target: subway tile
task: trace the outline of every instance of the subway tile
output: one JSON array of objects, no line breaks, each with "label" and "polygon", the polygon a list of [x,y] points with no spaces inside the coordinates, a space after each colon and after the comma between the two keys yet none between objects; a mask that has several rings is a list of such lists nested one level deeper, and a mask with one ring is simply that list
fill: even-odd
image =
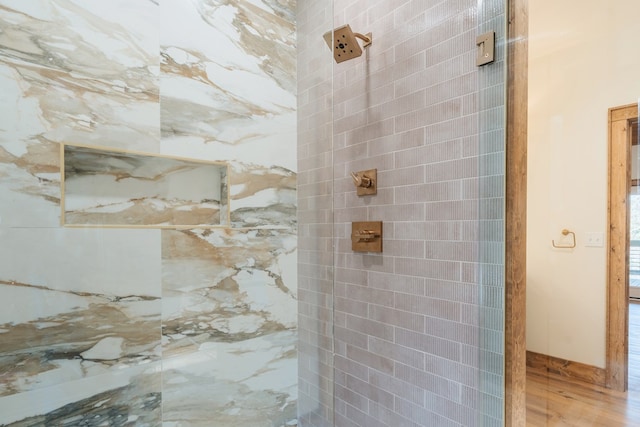
[{"label": "subway tile", "polygon": [[[354,185],[351,177],[348,178],[349,191],[346,194],[346,207],[352,208],[379,205],[392,205],[394,202],[394,188],[387,186],[382,188],[378,187],[376,195],[372,197],[360,196],[356,196],[356,188]],[[378,178],[378,182],[381,183],[380,178]]]},{"label": "subway tile", "polygon": [[365,318],[369,318],[369,304],[365,302],[358,301],[348,298],[336,297],[335,300],[334,307],[336,311],[353,314],[353,315]]},{"label": "subway tile", "polygon": [[405,168],[395,169],[384,171],[378,174],[379,187],[395,187],[424,183],[424,174],[425,166],[423,165],[416,166]]},{"label": "subway tile", "polygon": [[395,308],[413,313],[417,313],[422,314],[428,318],[438,318],[459,321],[461,317],[461,304],[458,302],[438,299],[427,296],[427,297],[396,293],[395,298]]},{"label": "subway tile", "polygon": [[[395,377],[395,376],[372,370],[370,371],[368,381],[373,385],[388,391],[401,398],[418,405],[424,405],[424,389],[417,385],[407,382]],[[417,369],[421,369],[420,367],[416,367]]]},{"label": "subway tile", "polygon": [[478,362],[478,357],[472,358],[466,357],[474,354],[478,354],[477,348],[471,346],[461,345],[461,350],[462,354],[459,361],[452,361],[430,354],[425,356],[425,366],[424,371],[431,374],[448,379],[453,382],[459,383],[465,386],[469,386],[478,387],[479,383],[478,372],[479,367]]},{"label": "subway tile", "polygon": [[367,216],[370,220],[393,221],[415,221],[424,218],[425,212],[424,206],[421,204],[399,204],[387,206],[372,206],[367,209]]},{"label": "subway tile", "polygon": [[[364,270],[368,272],[392,272],[394,267],[394,258],[386,256],[382,253],[369,253],[351,252],[351,238],[340,240],[338,247],[338,252],[344,251],[344,255],[337,258],[336,263],[337,267],[345,267]],[[366,285],[366,281],[361,283]]]},{"label": "subway tile", "polygon": [[410,131],[398,133],[384,137],[372,139],[369,143],[369,151],[372,156],[377,156],[386,153],[392,153],[413,148],[422,146],[424,143],[424,128],[418,128]]},{"label": "subway tile", "polygon": [[394,271],[399,274],[403,274],[428,278],[455,281],[460,279],[460,263],[456,261],[442,260],[420,260],[405,258],[399,258],[395,260],[395,266]]},{"label": "subway tile", "polygon": [[340,165],[342,163],[344,166],[344,172],[339,176],[349,177],[349,173],[352,171],[365,170],[376,168],[380,172],[393,169],[394,167],[394,158],[393,153],[385,153],[375,156],[370,156],[366,159],[344,159],[343,163],[336,160],[336,164]]},{"label": "subway tile", "polygon": [[348,284],[362,285],[366,283],[368,274],[366,270],[350,268],[337,268],[335,272],[335,278],[336,282],[340,284],[344,284],[345,292],[349,288]]},{"label": "subway tile", "polygon": [[345,387],[335,383],[335,394],[336,398],[348,403],[348,405],[354,407],[358,409],[362,412],[366,414],[368,410],[368,401],[366,397],[359,394]]},{"label": "subway tile", "polygon": [[444,260],[455,260],[469,262],[473,262],[478,260],[478,243],[473,241],[451,242],[438,241],[432,242],[427,241],[425,247],[426,251],[425,256],[426,259]]},{"label": "subway tile", "polygon": [[462,195],[460,181],[449,180],[448,181],[438,182],[419,185],[412,185],[396,188],[395,193],[395,202],[401,204],[426,202],[441,201],[460,200]]},{"label": "subway tile", "polygon": [[457,159],[449,161],[437,163],[432,165],[426,169],[426,182],[436,182],[454,180],[459,180],[471,178],[477,176],[478,170],[478,161],[474,158],[465,158],[463,159]]},{"label": "subway tile", "polygon": [[389,238],[385,233],[384,244],[384,252],[387,256],[423,259],[425,256],[425,249],[424,242],[420,240],[397,240]]},{"label": "subway tile", "polygon": [[413,422],[417,423],[421,426],[455,427],[462,427],[462,425],[444,416],[437,413],[440,408],[433,406],[430,408],[415,405],[403,399],[396,398],[395,412],[402,414]]},{"label": "subway tile", "polygon": [[478,202],[474,200],[464,200],[460,201],[443,201],[429,202],[425,203],[425,219],[428,221],[457,220],[461,221],[466,220],[477,220],[479,215],[479,209]]},{"label": "subway tile", "polygon": [[364,333],[357,332],[352,329],[340,328],[336,327],[334,333],[335,339],[349,344],[360,348],[367,349],[368,347],[368,335]]},{"label": "subway tile", "polygon": [[413,313],[401,310],[394,309],[388,305],[382,305],[370,304],[368,314],[368,318],[386,325],[390,325],[418,332],[425,332],[425,316],[418,313]]},{"label": "subway tile", "polygon": [[374,402],[370,402],[369,409],[369,413],[372,417],[381,422],[383,426],[392,426],[415,427],[419,427],[425,424],[419,424],[409,420],[400,413],[395,412],[394,409],[390,409],[383,406],[379,405]]},{"label": "subway tile", "polygon": [[392,341],[394,334],[394,329],[391,325],[376,321],[351,315],[347,315],[346,327],[350,330],[362,333],[366,335],[380,338],[385,340]]},{"label": "subway tile", "polygon": [[478,329],[476,325],[460,323],[461,322],[456,321],[425,316],[425,323],[424,332],[429,335],[446,339],[468,345],[474,346],[478,346],[479,342]]},{"label": "subway tile", "polygon": [[[399,152],[395,154],[395,167],[400,168],[404,168],[419,165],[426,165],[427,169],[433,164],[462,158],[462,144],[458,141],[450,141],[435,143],[425,141],[425,146],[414,149],[410,149]],[[420,129],[423,134],[425,129]]]},{"label": "subway tile", "polygon": [[348,389],[353,391],[365,397],[371,401],[375,402],[389,408],[393,408],[394,402],[394,395],[383,389],[375,386],[368,381],[364,381],[352,376],[347,376],[347,381],[346,385]]},{"label": "subway tile", "polygon": [[[454,301],[469,304],[477,303],[478,299],[478,286],[475,281],[469,283],[445,281],[441,280],[427,279],[425,282],[425,294],[430,297],[450,301]],[[460,309],[464,312],[463,308]]]},{"label": "subway tile", "polygon": [[394,363],[389,359],[359,348],[354,346],[347,345],[347,356],[349,359],[361,361],[361,363],[372,369],[389,374],[393,374],[394,368]]},{"label": "subway tile", "polygon": [[[437,375],[405,365],[397,364],[396,366],[395,377],[403,381],[408,382],[423,389],[426,392],[429,392],[448,399],[458,398],[459,394],[459,386],[454,382],[443,376]],[[427,397],[428,393],[425,394]]]},{"label": "subway tile", "polygon": [[370,272],[369,275],[368,285],[373,288],[382,289],[413,295],[425,295],[425,286],[424,279],[422,278],[382,272]]},{"label": "subway tile", "polygon": [[427,107],[417,110],[412,110],[406,113],[400,114],[393,119],[396,132],[403,132],[422,127],[427,127],[445,122],[460,117],[461,113],[461,103],[460,99],[448,99],[433,105],[427,94]]},{"label": "subway tile", "polygon": [[344,372],[348,372],[349,374],[366,381],[369,377],[369,368],[365,364],[355,360],[347,358],[343,356],[335,356],[335,369]]}]

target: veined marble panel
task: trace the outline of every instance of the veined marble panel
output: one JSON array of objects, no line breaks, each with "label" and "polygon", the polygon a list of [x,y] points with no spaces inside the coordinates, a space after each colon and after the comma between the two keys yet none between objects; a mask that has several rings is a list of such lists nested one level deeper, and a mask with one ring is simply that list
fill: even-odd
[{"label": "veined marble panel", "polygon": [[[44,228],[0,228],[0,280],[42,286],[57,291],[96,294],[114,295],[120,298],[136,295],[157,298],[161,297],[161,230],[147,229]],[[25,306],[15,308],[23,311]],[[3,317],[4,308],[0,313]],[[6,302],[6,297],[0,303]]]},{"label": "veined marble panel", "polygon": [[0,325],[0,397],[57,385],[87,377],[116,372],[122,368],[148,363],[159,359],[160,308],[161,304],[158,298],[135,295],[120,297],[112,295],[53,291],[42,286],[1,280],[0,293],[12,304],[22,309],[20,315],[7,316],[19,311],[10,308],[4,311]]},{"label": "veined marble panel", "polygon": [[168,225],[187,226],[210,226],[228,224],[227,211],[227,165],[164,157],[65,145],[64,150],[64,213],[65,223],[71,225],[127,225],[150,226]]},{"label": "veined marble panel", "polygon": [[[28,226],[47,227],[59,226],[60,221],[60,182],[59,145],[55,143],[29,143],[15,142],[7,143],[0,141],[0,217],[0,226],[9,227],[24,227]],[[4,122],[0,112],[0,123]],[[0,91],[3,85],[0,81]]]},{"label": "veined marble panel", "polygon": [[167,359],[163,362],[163,426],[209,427],[213,425],[228,427],[267,426],[297,426],[296,414],[297,384],[296,332],[278,332],[260,337],[231,343],[210,343],[200,345],[197,350]]},{"label": "veined marble panel", "polygon": [[283,228],[296,229],[297,225],[296,193],[297,177],[294,172],[280,167],[273,167],[269,168],[235,162],[232,166],[230,176],[230,212],[231,222],[234,227],[271,228]]},{"label": "veined marble panel", "polygon": [[163,401],[165,424],[178,426],[209,426],[212,420],[225,426],[270,425],[296,425],[297,375],[297,335],[296,236],[291,230],[214,230],[163,231]]},{"label": "veined marble panel", "polygon": [[159,148],[159,112],[158,83],[159,74],[158,5],[150,0],[115,0],[107,2],[87,2],[83,0],[5,0],[0,6],[0,85],[3,94],[0,98],[0,145],[47,141],[89,144],[157,152]]},{"label": "veined marble panel", "polygon": [[200,158],[215,160],[238,161],[267,167],[278,166],[292,171],[296,170],[296,85],[295,0],[196,0],[188,3],[180,0],[166,0],[161,3],[163,30],[161,34],[161,82],[162,152],[170,154],[183,153]]},{"label": "veined marble panel", "polygon": [[295,0],[239,0],[235,1],[199,0],[187,3],[179,0],[161,1],[162,21],[168,23],[161,35],[161,116],[162,130],[161,153],[230,162],[230,214],[233,227],[249,227],[272,228],[295,227],[296,151],[296,105]]},{"label": "veined marble panel", "polygon": [[162,425],[161,402],[161,381],[160,362],[118,370],[108,374],[67,382],[58,386],[29,391],[0,398],[0,425],[14,427],[51,426],[157,426]]},{"label": "veined marble panel", "polygon": [[[296,334],[295,83],[295,0],[111,0],[107,2],[76,0],[8,0],[0,3],[0,268],[0,425],[160,425],[159,357],[164,359],[165,425],[295,425],[297,390]],[[212,161],[229,161],[230,225],[253,230],[159,230],[60,228],[60,143],[153,153]],[[74,213],[87,208],[85,197],[69,198]]]},{"label": "veined marble panel", "polygon": [[119,371],[124,368],[157,361],[160,356],[160,236],[158,230],[133,230],[17,228],[0,230],[0,362],[0,396],[8,396],[60,385],[68,382]]}]

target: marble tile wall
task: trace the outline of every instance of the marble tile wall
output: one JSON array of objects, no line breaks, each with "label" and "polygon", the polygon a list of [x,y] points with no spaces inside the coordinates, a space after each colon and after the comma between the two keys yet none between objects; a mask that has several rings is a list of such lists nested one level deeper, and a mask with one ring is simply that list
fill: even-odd
[{"label": "marble tile wall", "polygon": [[[297,392],[297,287],[295,23],[293,1],[263,0],[218,1],[214,0],[118,0],[107,2],[72,0],[11,0],[0,3],[0,324],[0,425],[162,425],[201,426],[296,425]],[[164,230],[152,228],[69,228],[61,225],[60,145],[64,143],[227,163],[229,167],[229,215],[232,227]]]}]

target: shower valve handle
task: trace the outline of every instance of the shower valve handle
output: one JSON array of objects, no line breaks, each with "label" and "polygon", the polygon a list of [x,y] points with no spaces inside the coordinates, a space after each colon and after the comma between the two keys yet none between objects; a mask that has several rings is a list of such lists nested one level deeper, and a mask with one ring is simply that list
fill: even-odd
[{"label": "shower valve handle", "polygon": [[351,172],[351,176],[356,187],[368,188],[371,187],[372,183],[372,179],[363,174],[359,173]]},{"label": "shower valve handle", "polygon": [[353,235],[357,242],[370,242],[376,239],[377,238],[381,237],[380,233],[377,232],[373,230],[359,230],[361,231],[356,231]]}]

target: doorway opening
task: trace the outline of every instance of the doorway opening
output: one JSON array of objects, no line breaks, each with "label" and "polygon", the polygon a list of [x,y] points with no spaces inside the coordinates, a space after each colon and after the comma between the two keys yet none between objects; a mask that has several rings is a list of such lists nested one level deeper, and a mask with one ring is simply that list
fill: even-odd
[{"label": "doorway opening", "polygon": [[632,151],[633,131],[635,123],[636,132],[635,137],[637,142],[638,104],[632,104],[609,109],[609,222],[608,281],[606,367],[606,387],[614,390],[626,391],[628,387],[629,337],[629,307],[631,212],[630,206],[632,182]]},{"label": "doorway opening", "polygon": [[[601,59],[597,64],[583,53],[592,51],[594,44],[602,42],[603,46],[616,46],[616,52],[628,59],[628,51],[622,41],[633,39],[628,33],[638,26],[628,25],[629,7],[635,7],[635,2],[621,2],[621,9],[607,3],[605,13],[597,14],[597,21],[601,24],[609,18],[613,28],[606,42],[600,37],[580,38],[592,32],[573,30],[592,20],[593,11],[568,4],[549,10],[548,5],[524,0],[509,0],[509,18],[510,38],[507,170],[507,271],[507,356],[506,413],[507,425],[520,426],[528,423],[523,394],[531,389],[526,383],[527,338],[539,339],[541,351],[553,346],[554,354],[565,359],[582,361],[603,371],[611,370],[612,360],[622,360],[626,375],[629,343],[620,349],[621,335],[628,333],[628,279],[624,271],[627,246],[624,242],[611,257],[621,256],[623,273],[617,282],[610,280],[609,235],[621,231],[608,229],[609,201],[606,192],[611,183],[607,181],[606,123],[604,116],[610,106],[634,101],[638,91],[636,62]],[[536,282],[529,277],[521,262],[530,251],[522,242],[540,237],[541,258],[552,250],[545,247],[564,228],[579,231],[579,250],[548,256],[561,267],[582,255],[579,251],[588,240],[587,232],[596,232],[603,236],[604,244],[597,249],[586,249],[598,260],[577,269],[581,277],[548,274],[551,280]],[[566,191],[559,191],[558,179],[543,182],[540,189],[525,185],[527,176],[547,176],[539,171],[527,174],[527,158],[542,161],[530,164],[542,164],[548,172],[553,162],[557,162],[558,176],[576,178],[567,184]],[[553,312],[554,317],[534,316],[527,306],[527,293],[538,283],[558,285],[541,288],[542,312]],[[600,406],[604,396],[620,398],[619,419],[625,420],[626,394],[598,387],[598,398],[590,409]],[[526,209],[527,205],[536,207],[545,206],[542,227],[534,233],[523,233],[533,218]],[[526,132],[530,123],[541,123],[554,124],[555,134],[546,131],[535,134]],[[558,135],[554,149],[575,148],[561,153],[539,152],[551,135]],[[572,196],[576,190],[595,189],[592,179],[597,175],[599,187],[576,202]],[[611,324],[618,324],[623,333],[604,342]],[[566,409],[567,393],[558,390],[560,410]],[[543,201],[528,202],[527,196],[537,190]],[[538,268],[528,261],[527,270],[547,273],[552,269]],[[580,323],[583,338],[571,333],[574,323]],[[581,134],[598,122],[597,142],[592,129],[587,136]],[[560,194],[547,209],[546,204],[552,191]],[[526,316],[537,329],[525,333]],[[545,411],[552,406],[552,398],[544,396]],[[588,203],[594,197],[598,197],[597,208],[591,209]],[[564,110],[560,110],[559,104],[565,100],[573,102]],[[578,124],[564,134],[569,119]],[[613,417],[610,412],[604,425],[612,425]],[[566,307],[579,307],[582,311],[569,312]],[[539,112],[539,118],[526,114],[532,110]],[[538,64],[541,57],[550,61],[544,66]],[[535,89],[527,91],[527,86],[541,82]],[[570,206],[558,214],[556,207]],[[583,291],[592,291],[587,302]],[[624,62],[623,70],[613,66]],[[608,86],[600,90],[599,81]],[[553,60],[564,61],[560,67]],[[624,192],[623,199],[628,201],[628,193]],[[548,95],[552,104],[544,103]],[[545,377],[545,387],[551,381]],[[551,332],[554,339],[546,339]],[[580,174],[569,173],[578,169]],[[578,413],[584,417],[588,411]],[[555,339],[559,335],[566,339]]]},{"label": "doorway opening", "polygon": [[638,133],[638,119],[630,120],[631,170],[631,178],[629,198],[630,214],[630,228],[629,232],[630,236],[629,255],[629,296],[632,302],[640,303],[640,157]]}]

